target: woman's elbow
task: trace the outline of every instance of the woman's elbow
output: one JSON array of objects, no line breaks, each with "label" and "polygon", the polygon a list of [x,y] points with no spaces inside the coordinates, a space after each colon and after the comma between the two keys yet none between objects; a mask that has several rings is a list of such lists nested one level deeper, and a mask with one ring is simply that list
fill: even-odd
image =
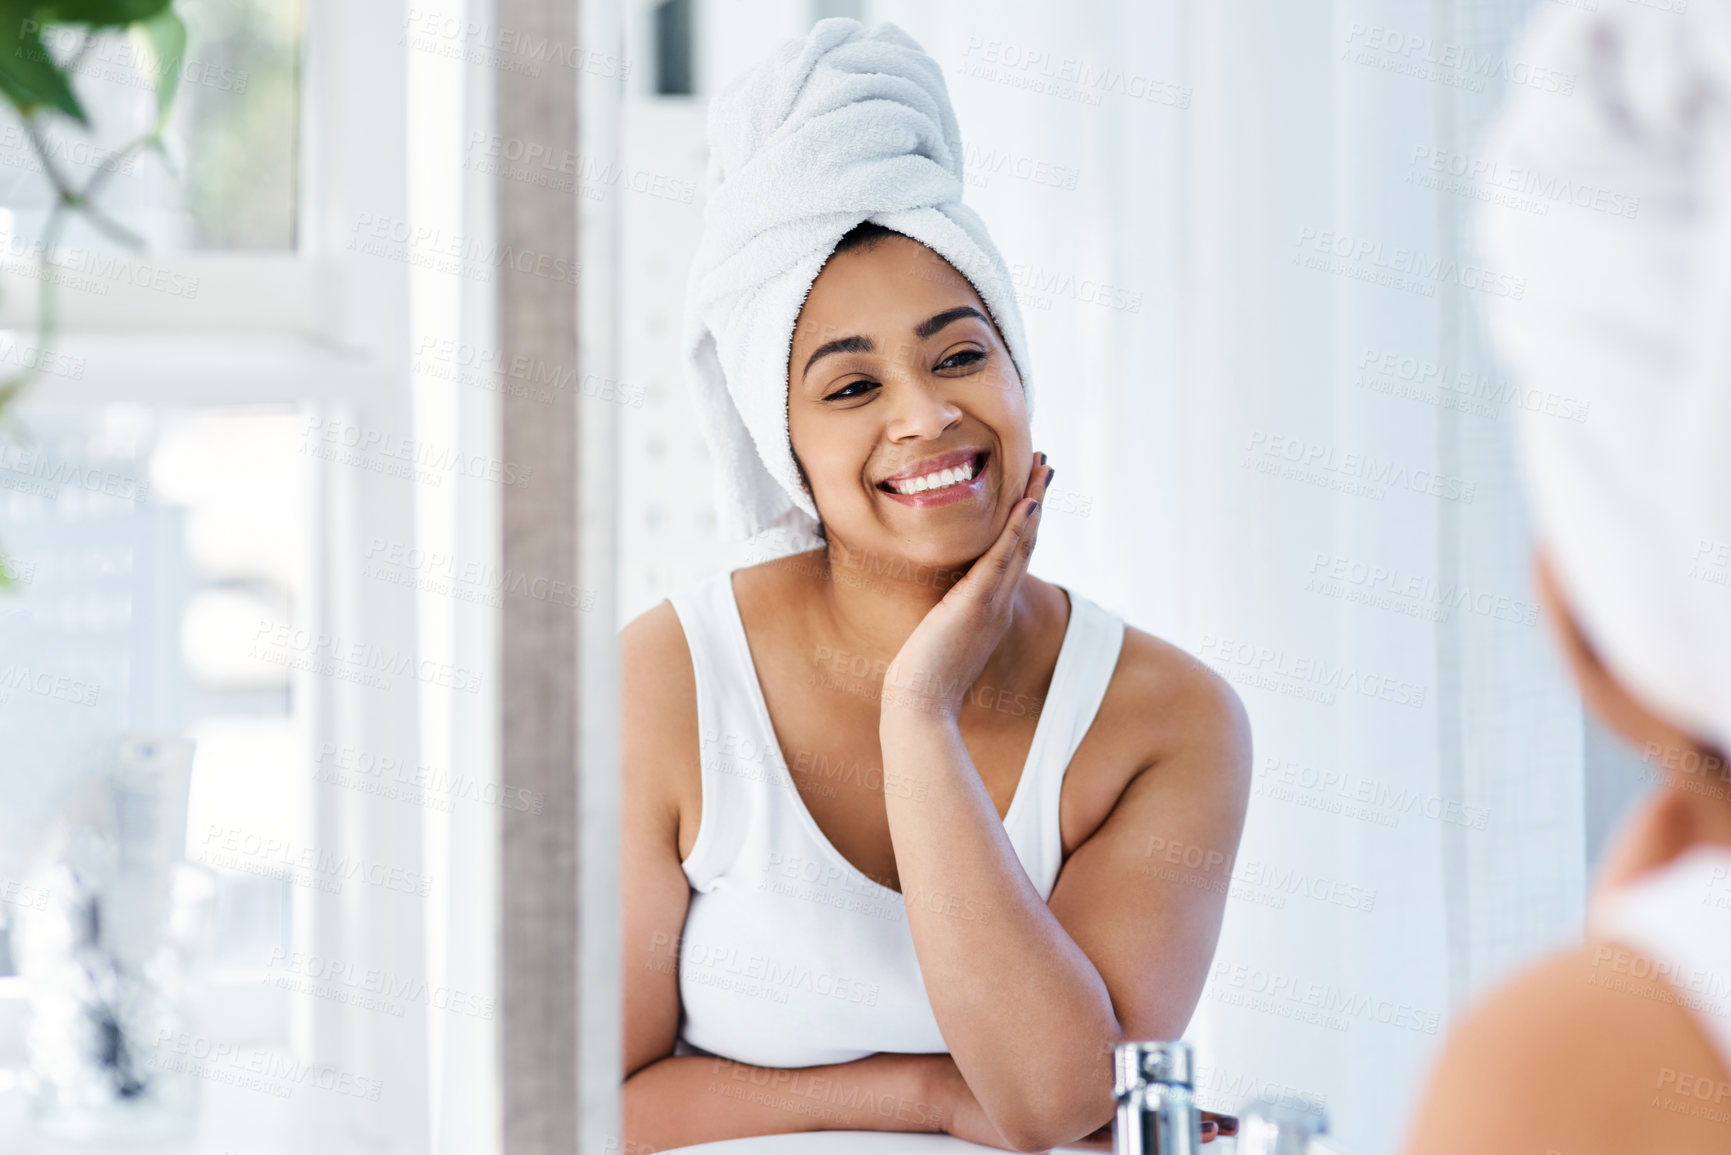
[{"label": "woman's elbow", "polygon": [[1025,1152],[1047,1152],[1055,1147],[1072,1144],[1111,1122],[1115,1112],[1109,1101],[1104,1107],[1094,1096],[1084,1104],[1047,1105],[1041,1110],[1029,1112],[1016,1118],[994,1121],[1001,1133],[1014,1150]]}]

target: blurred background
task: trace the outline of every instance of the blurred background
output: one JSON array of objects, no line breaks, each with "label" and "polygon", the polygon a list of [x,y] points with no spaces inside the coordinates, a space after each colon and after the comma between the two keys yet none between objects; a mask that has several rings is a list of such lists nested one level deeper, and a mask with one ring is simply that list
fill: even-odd
[{"label": "blurred background", "polygon": [[[510,911],[563,902],[582,983],[573,1054],[584,1150],[617,1150],[617,785],[597,736],[571,813],[506,753],[515,641],[502,616],[513,592],[576,612],[591,730],[606,716],[611,631],[692,580],[747,559],[716,535],[709,458],[688,404],[678,342],[685,274],[703,222],[706,99],[775,45],[828,15],[897,22],[943,66],[966,146],[967,192],[1012,269],[1032,349],[1036,440],[1060,471],[1032,568],[1200,656],[1239,688],[1256,735],[1254,795],[1214,968],[1192,1026],[1203,1106],[1230,1112],[1257,1095],[1327,1108],[1349,1149],[1390,1150],[1449,1021],[1511,967],[1579,936],[1586,881],[1643,768],[1584,718],[1540,623],[1509,440],[1517,408],[1587,421],[1578,400],[1522,392],[1485,353],[1478,303],[1523,292],[1521,270],[1486,268],[1469,245],[1472,213],[1579,214],[1610,230],[1639,216],[1634,197],[1486,165],[1478,139],[1511,85],[1570,100],[1577,82],[1522,61],[1519,28],[1557,0],[1414,0],[1306,5],[1228,1],[584,0],[568,9],[573,38],[526,34],[505,1],[176,0],[189,34],[163,154],[120,152],[154,113],[148,85],[119,34],[84,48],[76,86],[94,127],[57,122],[35,143],[18,117],[0,113],[0,371],[40,364],[0,447],[0,716],[0,1110],[23,1119],[29,1005],[8,938],[22,915],[53,904],[31,880],[56,825],[126,733],[193,738],[183,854],[218,882],[201,1022],[169,1043],[204,1064],[196,1150],[482,1151],[510,1148],[511,1119],[548,1106],[515,1094],[506,1008],[527,999]],[[503,543],[510,504],[558,478],[501,435],[512,412],[553,422],[572,412],[581,573],[525,571]],[[499,303],[505,278],[527,267],[577,291],[576,350],[566,361],[516,353]],[[143,248],[74,216],[58,238],[54,272],[38,261],[55,194],[43,158],[78,181],[108,169],[99,203]],[[501,841],[521,821],[576,856],[570,895],[505,866]],[[540,82],[578,97],[575,139],[538,139],[512,129],[510,95]],[[527,191],[571,207],[577,250],[513,248]],[[54,279],[59,333],[38,338],[42,279]],[[0,1124],[0,1150],[58,1150],[16,1128]]]}]

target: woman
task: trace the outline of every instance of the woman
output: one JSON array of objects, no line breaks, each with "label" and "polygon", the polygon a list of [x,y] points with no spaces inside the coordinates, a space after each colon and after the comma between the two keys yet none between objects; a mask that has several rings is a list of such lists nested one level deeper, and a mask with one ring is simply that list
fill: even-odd
[{"label": "woman", "polygon": [[1544,961],[1481,1002],[1446,1044],[1406,1149],[1414,1155],[1450,1152],[1722,1152],[1731,1148],[1731,778],[1724,755],[1731,744],[1731,490],[1724,463],[1731,408],[1731,5],[1708,3],[1546,14],[1516,58],[1578,82],[1569,100],[1523,93],[1509,101],[1486,152],[1494,171],[1534,174],[1551,188],[1616,192],[1639,211],[1620,218],[1559,204],[1550,216],[1520,220],[1488,211],[1481,222],[1488,263],[1525,276],[1524,299],[1493,304],[1489,320],[1503,360],[1527,397],[1566,392],[1589,403],[1582,424],[1526,412],[1519,439],[1539,544],[1535,568],[1548,617],[1588,708],[1640,751],[1654,789],[1617,834],[1589,908],[1587,940]]},{"label": "woman", "polygon": [[705,243],[693,268],[690,333],[699,401],[721,464],[722,516],[735,528],[790,536],[807,547],[698,582],[624,629],[625,1129],[629,1150],[650,1150],[749,1135],[822,1129],[940,1130],[1003,1149],[1042,1150],[1098,1132],[1113,1116],[1111,1056],[1118,1041],[1179,1037],[1194,1010],[1214,948],[1249,789],[1250,738],[1233,691],[1197,660],[1027,570],[1054,468],[1031,445],[1026,364],[1010,278],[978,219],[961,206],[960,142],[938,67],[898,28],[833,18],[784,48],[714,102]]}]

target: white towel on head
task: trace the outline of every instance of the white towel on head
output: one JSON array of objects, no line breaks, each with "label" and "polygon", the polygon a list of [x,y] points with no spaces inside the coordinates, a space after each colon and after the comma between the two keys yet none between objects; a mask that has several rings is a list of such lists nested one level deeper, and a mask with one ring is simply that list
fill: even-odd
[{"label": "white towel on head", "polygon": [[1523,473],[1540,543],[1552,560],[1568,606],[1607,666],[1640,701],[1700,739],[1731,750],[1731,352],[1731,5],[1725,0],[1695,0],[1684,13],[1618,3],[1593,14],[1556,8],[1534,22],[1520,56],[1532,66],[1575,78],[1572,94],[1517,90],[1501,113],[1488,142],[1489,163],[1568,192],[1539,217],[1487,205],[1479,210],[1478,233],[1487,264],[1526,280],[1520,298],[1487,299],[1487,319],[1498,354],[1528,398],[1556,394],[1587,403],[1584,421],[1561,420],[1542,405],[1523,405],[1518,427]]},{"label": "white towel on head", "polygon": [[1020,374],[1031,414],[1032,392],[1021,321],[1010,273],[978,215],[962,203],[964,153],[940,66],[903,30],[887,21],[868,28],[849,17],[818,21],[805,38],[789,40],[714,98],[708,112],[709,164],[703,234],[688,280],[683,337],[698,416],[715,457],[718,510],[724,535],[753,538],[758,561],[820,545],[816,509],[801,483],[790,449],[787,415],[790,352],[794,326],[812,284],[842,236],[867,219],[916,239],[944,258],[971,283],[990,313]]}]

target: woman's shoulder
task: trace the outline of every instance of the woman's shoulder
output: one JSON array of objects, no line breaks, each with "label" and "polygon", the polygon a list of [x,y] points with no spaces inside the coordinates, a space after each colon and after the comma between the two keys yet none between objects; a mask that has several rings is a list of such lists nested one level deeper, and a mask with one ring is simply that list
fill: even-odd
[{"label": "woman's shoulder", "polygon": [[1731,1116],[1731,1076],[1675,992],[1662,979],[1633,977],[1625,948],[1611,941],[1594,940],[1547,957],[1482,998],[1452,1031],[1433,1070],[1404,1150],[1410,1155],[1472,1151],[1486,1155],[1553,1150],[1578,1155],[1647,1150],[1672,1152],[1723,1151]]},{"label": "woman's shoulder", "polygon": [[647,667],[663,673],[670,667],[683,666],[688,674],[691,668],[691,657],[683,623],[671,599],[664,599],[630,620],[618,633],[618,642],[622,679],[628,683],[633,671]]},{"label": "woman's shoulder", "polygon": [[670,816],[681,859],[689,850],[691,839],[686,835],[701,807],[701,742],[695,671],[683,625],[671,601],[664,600],[635,617],[619,633],[619,651],[622,734],[621,769],[627,797],[640,793],[645,804]]},{"label": "woman's shoulder", "polygon": [[1234,688],[1208,665],[1179,646],[1126,622],[1119,660],[1102,707],[1141,736],[1152,764],[1170,760],[1175,754],[1205,747],[1223,755],[1214,763],[1229,768],[1247,788],[1250,771],[1250,732],[1247,712]]}]

